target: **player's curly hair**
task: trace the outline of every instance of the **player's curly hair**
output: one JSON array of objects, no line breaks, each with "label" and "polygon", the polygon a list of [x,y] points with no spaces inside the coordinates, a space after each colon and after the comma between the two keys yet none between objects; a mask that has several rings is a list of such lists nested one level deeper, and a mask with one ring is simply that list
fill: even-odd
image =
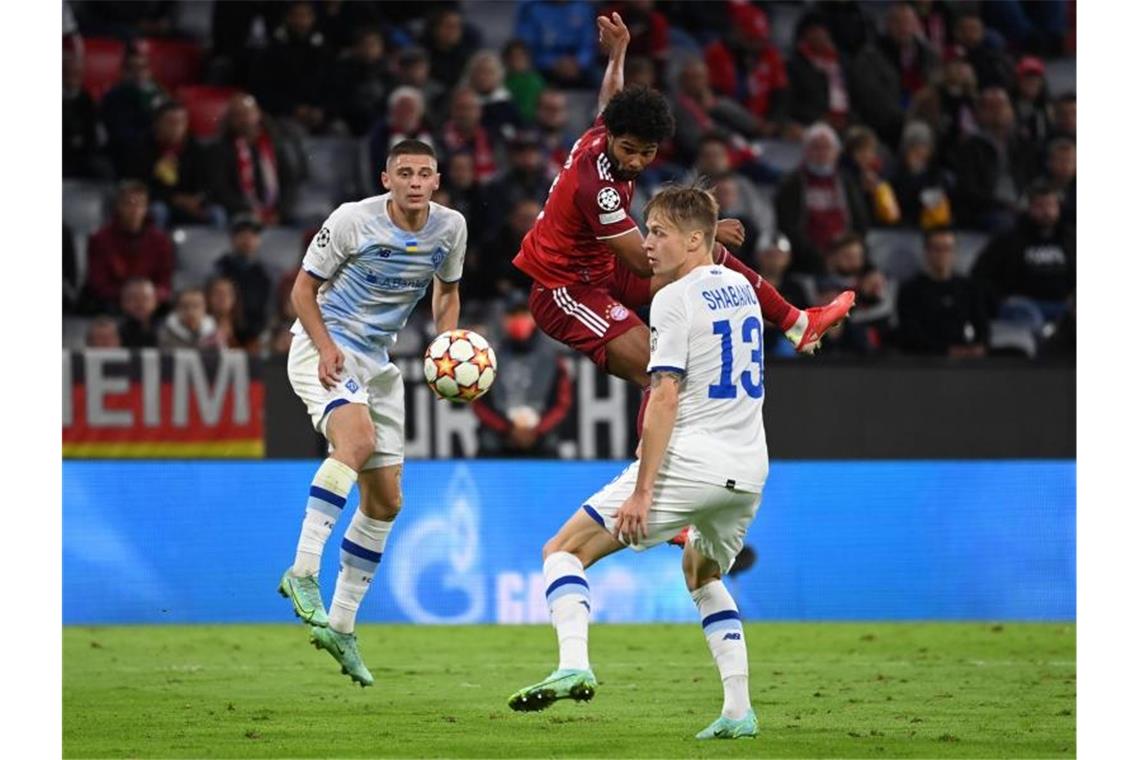
[{"label": "player's curly hair", "polygon": [[660,143],[674,134],[675,123],[667,102],[660,92],[638,85],[630,85],[613,96],[603,110],[602,119],[608,131],[615,136],[630,135],[641,141],[651,143]]}]

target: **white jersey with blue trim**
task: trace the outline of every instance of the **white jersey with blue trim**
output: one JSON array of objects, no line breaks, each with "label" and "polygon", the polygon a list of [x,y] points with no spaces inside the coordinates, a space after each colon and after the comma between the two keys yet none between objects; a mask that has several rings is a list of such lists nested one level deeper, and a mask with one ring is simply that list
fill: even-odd
[{"label": "white jersey with blue trim", "polygon": [[[436,276],[446,282],[457,282],[461,276],[467,241],[466,221],[461,213],[432,202],[424,227],[412,233],[397,226],[388,215],[389,193],[340,205],[328,218],[311,243],[303,259],[302,269],[323,281],[316,298],[326,327],[336,342],[381,362],[388,361],[388,351]],[[299,319],[291,327],[294,334],[304,333]]]},{"label": "white jersey with blue trim", "polygon": [[769,467],[762,413],[764,396],[763,322],[755,291],[743,275],[720,266],[704,265],[662,288],[653,298],[650,316],[651,344],[649,372],[673,372],[682,375],[675,426],[661,470],[663,475],[732,487],[741,490],[760,493]]}]

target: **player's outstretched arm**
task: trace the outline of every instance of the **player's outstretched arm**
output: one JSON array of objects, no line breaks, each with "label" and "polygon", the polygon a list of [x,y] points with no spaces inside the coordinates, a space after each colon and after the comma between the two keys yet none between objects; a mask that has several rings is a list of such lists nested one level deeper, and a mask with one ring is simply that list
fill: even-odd
[{"label": "player's outstretched arm", "polygon": [[643,246],[644,240],[639,228],[635,226],[624,234],[605,239],[604,241],[617,258],[631,271],[639,277],[649,279],[652,275],[652,270]]},{"label": "player's outstretched arm", "polygon": [[599,94],[598,113],[602,111],[611,98],[624,87],[624,64],[626,50],[630,41],[630,33],[618,13],[614,12],[609,16],[598,16],[597,21],[599,32],[599,43],[607,52],[609,57]]},{"label": "player's outstretched arm", "polygon": [[650,398],[645,412],[642,439],[640,446],[641,456],[634,493],[624,502],[615,515],[614,537],[635,544],[648,535],[647,520],[653,491],[676,420],[680,385],[683,378],[679,371],[659,370],[652,373],[651,380]]},{"label": "player's outstretched arm", "polygon": [[432,297],[432,312],[437,334],[457,328],[460,308],[459,281],[448,282],[436,277],[434,281]]},{"label": "player's outstretched arm", "polygon": [[303,269],[297,275],[291,293],[291,300],[302,326],[319,353],[318,378],[324,388],[332,388],[338,380],[344,365],[344,356],[331,337],[323,321],[317,301],[317,293],[323,282]]}]

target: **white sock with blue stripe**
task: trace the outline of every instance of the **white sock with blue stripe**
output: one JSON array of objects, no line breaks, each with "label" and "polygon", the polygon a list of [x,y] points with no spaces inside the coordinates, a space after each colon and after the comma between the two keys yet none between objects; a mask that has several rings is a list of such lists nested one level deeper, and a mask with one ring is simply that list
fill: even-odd
[{"label": "white sock with blue stripe", "polygon": [[329,627],[340,633],[353,633],[356,616],[361,602],[378,568],[393,522],[369,518],[358,507],[342,541],[340,569],[329,613]]},{"label": "white sock with blue stripe", "polygon": [[292,571],[293,575],[299,577],[316,575],[319,571],[323,549],[343,509],[349,492],[357,479],[357,472],[338,460],[327,458],[319,467],[310,486],[309,495]]},{"label": "white sock with blue stripe", "polygon": [[692,597],[697,606],[708,645],[720,673],[724,690],[724,702],[722,714],[731,719],[742,719],[751,707],[748,691],[748,660],[741,619],[734,600],[722,581],[716,579],[692,592]]},{"label": "white sock with blue stripe", "polygon": [[581,561],[575,556],[567,552],[554,552],[543,563],[543,571],[546,584],[546,594],[552,620],[559,642],[560,669],[589,669],[588,646],[588,629],[590,605],[589,588]]}]

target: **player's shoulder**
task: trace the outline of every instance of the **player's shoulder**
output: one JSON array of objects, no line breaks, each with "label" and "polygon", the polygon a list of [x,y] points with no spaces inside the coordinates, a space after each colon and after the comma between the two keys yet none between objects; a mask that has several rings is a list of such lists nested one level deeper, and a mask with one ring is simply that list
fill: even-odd
[{"label": "player's shoulder", "polygon": [[574,160],[576,172],[581,186],[598,188],[603,185],[616,183],[613,173],[613,168],[605,150],[606,142],[606,133],[604,127],[596,127],[583,134],[581,150]]},{"label": "player's shoulder", "polygon": [[349,225],[387,214],[385,202],[387,195],[378,195],[354,201],[349,201],[341,204],[329,215],[329,222]]},{"label": "player's shoulder", "polygon": [[450,229],[465,228],[467,223],[464,215],[460,212],[456,210],[440,204],[431,200],[429,216],[433,218],[438,218],[445,229]]}]

